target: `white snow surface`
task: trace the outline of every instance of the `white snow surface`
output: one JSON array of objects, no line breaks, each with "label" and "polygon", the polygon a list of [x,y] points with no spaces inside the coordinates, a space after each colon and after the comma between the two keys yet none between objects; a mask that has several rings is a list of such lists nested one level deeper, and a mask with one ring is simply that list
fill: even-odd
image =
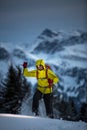
[{"label": "white snow surface", "polygon": [[80,121],[75,122],[71,121],[68,121],[56,119],[43,118],[39,117],[28,116],[20,115],[4,114],[0,114],[0,130],[87,130],[87,123]]}]

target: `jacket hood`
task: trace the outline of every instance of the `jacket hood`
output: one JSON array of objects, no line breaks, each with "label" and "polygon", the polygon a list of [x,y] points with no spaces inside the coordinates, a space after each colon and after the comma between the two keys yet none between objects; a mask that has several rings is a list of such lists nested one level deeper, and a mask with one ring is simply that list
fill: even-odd
[{"label": "jacket hood", "polygon": [[45,68],[45,64],[43,59],[40,59],[36,61],[36,66],[41,65]]}]

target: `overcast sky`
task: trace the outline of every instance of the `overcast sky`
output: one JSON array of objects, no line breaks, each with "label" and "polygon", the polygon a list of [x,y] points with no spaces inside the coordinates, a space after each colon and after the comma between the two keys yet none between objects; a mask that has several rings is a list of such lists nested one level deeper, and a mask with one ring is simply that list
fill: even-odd
[{"label": "overcast sky", "polygon": [[57,31],[61,30],[70,31],[79,29],[81,30],[85,30],[86,32],[86,18],[87,20],[86,12],[87,4],[86,2],[87,0],[0,0],[0,42],[13,42],[11,43],[18,42],[30,42],[34,41],[37,36],[46,28],[48,28]]}]

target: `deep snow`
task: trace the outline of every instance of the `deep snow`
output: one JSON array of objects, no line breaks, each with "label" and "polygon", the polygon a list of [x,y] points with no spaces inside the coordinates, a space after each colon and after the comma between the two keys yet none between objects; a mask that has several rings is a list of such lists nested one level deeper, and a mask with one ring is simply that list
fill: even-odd
[{"label": "deep snow", "polygon": [[67,121],[55,119],[44,118],[38,117],[28,116],[20,115],[4,114],[0,114],[0,130],[87,130],[87,123],[81,121],[77,122]]}]

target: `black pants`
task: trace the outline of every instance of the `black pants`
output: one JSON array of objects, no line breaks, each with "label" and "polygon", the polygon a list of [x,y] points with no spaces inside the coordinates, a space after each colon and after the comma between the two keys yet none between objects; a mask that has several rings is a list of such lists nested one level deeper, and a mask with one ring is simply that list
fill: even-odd
[{"label": "black pants", "polygon": [[47,117],[48,116],[51,118],[53,118],[53,113],[52,100],[53,97],[51,92],[51,94],[44,94],[44,95],[38,90],[37,89],[33,97],[32,110],[32,112],[35,112],[37,116],[38,114],[39,116],[39,109],[38,111],[39,105],[39,100],[43,97],[45,105]]}]

